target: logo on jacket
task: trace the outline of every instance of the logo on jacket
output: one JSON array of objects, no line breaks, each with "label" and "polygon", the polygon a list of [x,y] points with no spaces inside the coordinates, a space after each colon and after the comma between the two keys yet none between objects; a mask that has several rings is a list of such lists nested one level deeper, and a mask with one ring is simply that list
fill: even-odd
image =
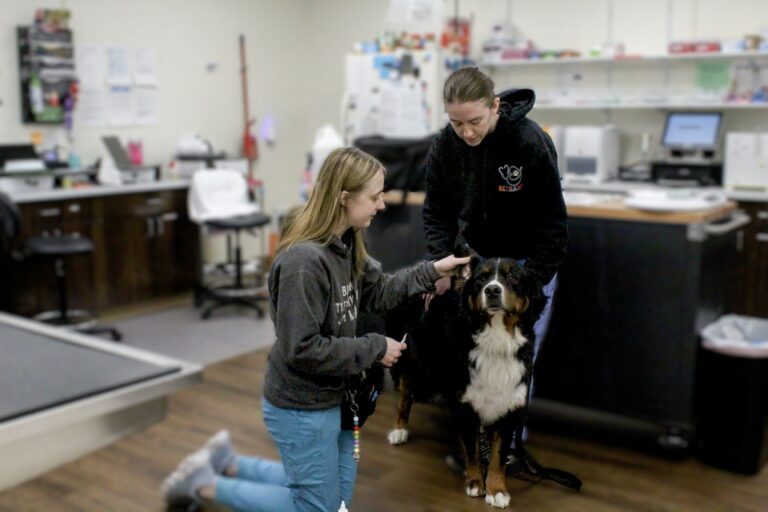
[{"label": "logo on jacket", "polygon": [[500,184],[498,188],[499,192],[514,192],[523,188],[522,179],[522,174],[523,168],[512,165],[506,165],[499,167],[498,171],[502,179],[507,185]]}]

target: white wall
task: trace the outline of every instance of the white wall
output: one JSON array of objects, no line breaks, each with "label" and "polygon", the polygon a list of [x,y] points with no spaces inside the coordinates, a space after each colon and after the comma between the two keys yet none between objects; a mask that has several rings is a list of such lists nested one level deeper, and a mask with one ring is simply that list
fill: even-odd
[{"label": "white wall", "polygon": [[[0,143],[28,141],[31,131],[39,130],[49,137],[60,136],[62,129],[21,124],[15,34],[15,26],[31,24],[35,7],[67,8],[72,12],[71,23],[76,45],[113,45],[154,48],[157,53],[159,81],[159,119],[156,125],[139,127],[83,127],[76,109],[74,136],[76,149],[87,162],[104,152],[100,136],[107,134],[142,139],[147,163],[167,163],[173,154],[178,138],[192,130],[209,137],[219,149],[234,155],[239,154],[243,127],[238,36],[242,33],[246,37],[251,114],[260,118],[266,114],[273,115],[277,123],[277,144],[271,148],[262,143],[255,173],[266,183],[268,208],[293,202],[297,197],[298,175],[304,164],[306,107],[303,98],[306,93],[304,68],[308,57],[306,49],[307,29],[306,0],[83,0],[51,1],[41,4],[24,0],[0,0]],[[205,72],[207,63],[219,64],[213,73]]]},{"label": "white wall", "polygon": [[[239,151],[242,122],[237,34],[244,33],[247,39],[251,105],[252,115],[274,114],[277,124],[278,143],[271,149],[262,143],[257,175],[266,181],[268,208],[289,205],[296,201],[299,176],[315,130],[324,123],[338,124],[343,82],[344,54],[352,49],[354,42],[371,39],[384,30],[388,1],[384,0],[74,0],[46,2],[45,7],[70,9],[76,45],[119,45],[156,48],[158,54],[160,82],[159,122],[154,126],[130,128],[86,128],[76,124],[75,147],[87,160],[102,152],[100,137],[108,133],[143,139],[147,161],[168,162],[179,136],[193,128],[211,138],[219,148],[234,154]],[[573,48],[583,51],[610,38],[624,42],[628,53],[663,53],[669,39],[736,37],[768,26],[768,11],[763,0],[589,0],[464,0],[459,3],[459,15],[473,15],[473,46],[477,54],[494,21],[510,18],[523,36],[531,38],[540,48]],[[38,127],[20,124],[14,26],[30,23],[36,4],[23,0],[0,0],[0,142],[24,141]],[[661,121],[657,112],[619,112],[611,119],[637,132],[658,127]],[[525,85],[526,77],[519,71],[496,77],[498,88]],[[765,123],[763,112],[738,113],[738,124],[749,126]],[[568,122],[604,122],[602,113],[569,114]],[[555,122],[564,114],[542,113],[537,119],[546,123]],[[204,68],[209,61],[219,63],[216,71],[208,74]],[[444,0],[445,13],[453,13],[455,2]],[[609,26],[607,13],[613,5],[613,23]]]}]

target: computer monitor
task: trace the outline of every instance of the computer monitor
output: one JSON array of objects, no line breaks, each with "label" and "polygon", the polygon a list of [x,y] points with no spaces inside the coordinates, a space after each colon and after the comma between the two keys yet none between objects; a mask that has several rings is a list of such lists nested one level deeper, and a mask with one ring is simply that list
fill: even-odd
[{"label": "computer monitor", "polygon": [[714,151],[718,146],[722,121],[722,112],[669,112],[667,116],[661,144],[671,150],[691,150]]}]

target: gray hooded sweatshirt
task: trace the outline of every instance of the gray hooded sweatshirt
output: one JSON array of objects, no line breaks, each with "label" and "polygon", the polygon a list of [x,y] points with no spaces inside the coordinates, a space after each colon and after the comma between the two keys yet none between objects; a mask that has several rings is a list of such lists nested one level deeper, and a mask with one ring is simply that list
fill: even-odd
[{"label": "gray hooded sweatshirt", "polygon": [[273,263],[269,278],[271,305],[270,313],[275,326],[276,340],[269,357],[264,386],[264,396],[272,404],[282,408],[305,409],[326,409],[341,404],[346,377],[358,374],[383,357],[386,351],[386,341],[384,335],[372,333],[356,337],[356,318],[359,310],[384,311],[394,308],[412,295],[434,290],[434,282],[440,277],[432,262],[424,262],[392,274],[383,273],[378,263],[369,258],[363,276],[357,280],[352,278],[353,254],[350,245],[353,240],[349,231],[342,240],[335,238],[327,247],[315,242],[301,242],[280,253]]}]

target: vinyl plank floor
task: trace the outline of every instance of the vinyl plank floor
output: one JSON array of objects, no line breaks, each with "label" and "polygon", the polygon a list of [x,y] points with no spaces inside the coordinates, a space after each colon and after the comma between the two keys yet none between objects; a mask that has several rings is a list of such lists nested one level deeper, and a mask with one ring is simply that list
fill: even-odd
[{"label": "vinyl plank floor", "polygon": [[[228,428],[240,452],[275,458],[277,454],[264,425],[259,406],[268,349],[260,350],[207,367],[202,383],[171,396],[168,416],[164,421],[112,445],[0,494],[0,512],[79,511],[165,511],[158,488],[161,481],[183,456],[197,448],[217,429]],[[731,474],[704,465],[693,458],[671,460],[625,448],[565,436],[532,432],[528,447],[541,463],[574,472],[585,482],[582,491],[576,493],[550,482],[535,484],[512,478],[507,479],[513,497],[511,510],[565,512],[768,511],[768,469],[753,477]],[[493,510],[480,499],[465,496],[461,476],[443,462],[454,442],[444,411],[435,406],[417,405],[413,412],[411,438],[405,446],[393,447],[386,442],[386,434],[394,420],[396,396],[391,390],[383,394],[377,412],[363,428],[360,470],[352,512],[469,512]],[[209,506],[202,510],[217,511],[221,508]]]}]

